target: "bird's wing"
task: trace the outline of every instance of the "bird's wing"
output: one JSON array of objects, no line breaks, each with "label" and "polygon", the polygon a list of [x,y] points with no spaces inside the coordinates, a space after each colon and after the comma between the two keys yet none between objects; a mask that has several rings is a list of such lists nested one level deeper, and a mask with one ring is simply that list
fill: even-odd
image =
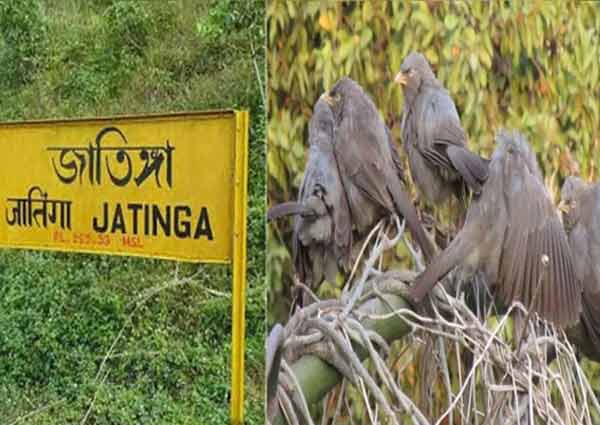
[{"label": "bird's wing", "polygon": [[[292,257],[296,273],[301,281],[310,284],[314,281],[318,282],[322,279],[318,276],[313,279],[312,267],[308,250],[301,242],[300,234],[308,224],[306,220],[301,216],[297,215],[294,222],[294,227],[292,239]],[[319,181],[319,171],[314,157],[319,153],[318,145],[311,143],[310,147],[308,160],[306,164],[303,178],[298,195],[298,204],[302,205],[302,202],[307,200],[313,193]]]},{"label": "bird's wing", "polygon": [[[565,325],[577,320],[581,310],[581,286],[576,277],[572,257],[563,227],[542,182],[524,167],[512,167],[511,174],[504,176],[504,196],[506,200],[509,221],[505,234],[499,268],[498,280],[500,295],[504,302],[519,301],[542,317],[558,325]],[[547,265],[543,259],[547,255]]]},{"label": "bird's wing", "polygon": [[481,191],[482,187],[488,177],[488,169],[489,161],[471,152],[465,148],[452,145],[446,147],[447,155],[456,171],[460,174],[465,182],[472,191],[478,195]]},{"label": "bird's wing", "polygon": [[[399,175],[400,160],[394,146],[383,122],[377,113],[369,115],[359,115],[360,110],[349,116],[357,117],[358,122],[350,118],[343,119],[336,131],[335,154],[339,163],[342,177],[347,193],[354,187],[358,188],[363,196],[372,200],[375,204],[391,213],[396,212],[406,220],[407,226],[417,243],[421,248],[428,262],[435,253],[435,248],[427,236],[418,218],[415,208],[408,195],[403,188]],[[361,212],[361,205],[355,205],[351,192],[347,197],[353,214]],[[363,119],[369,116],[373,119]]]},{"label": "bird's wing", "polygon": [[[332,261],[344,265],[348,262],[350,254],[352,241],[352,226],[348,204],[342,184],[333,151],[333,142],[326,134],[316,132],[311,138],[322,137],[328,137],[318,143],[311,139],[309,154],[304,176],[299,193],[299,203],[312,211],[317,209],[312,206],[317,196],[322,202],[321,217],[308,217],[296,216],[292,245],[293,257],[296,270],[301,280],[307,283],[315,285],[322,281],[325,270],[332,270],[334,266],[327,263]],[[328,253],[326,258],[322,255],[325,249]],[[302,243],[302,240],[310,240],[308,244]]]},{"label": "bird's wing", "polygon": [[409,290],[409,294],[413,301],[421,302],[426,295],[430,292],[437,282],[441,279],[455,267],[463,262],[465,257],[469,256],[479,243],[480,236],[476,226],[466,223],[447,248],[434,258],[425,270],[416,280],[414,284]]},{"label": "bird's wing", "polygon": [[328,138],[327,142],[312,146],[309,155],[309,160],[307,166],[315,170],[311,177],[310,181],[306,182],[307,192],[309,187],[314,187],[319,186],[324,189],[324,201],[328,210],[331,213],[334,224],[334,236],[337,246],[346,248],[350,245],[352,225],[347,196],[344,189],[338,161],[334,152],[334,138]]},{"label": "bird's wing", "polygon": [[[573,264],[575,273],[580,281],[585,282],[587,276],[592,277],[594,265],[590,261],[590,240],[588,232],[586,228],[582,223],[578,223],[571,231],[568,238],[573,258]],[[591,284],[588,291],[584,284],[584,290],[586,293],[590,293],[594,292],[594,285]],[[597,284],[600,285],[600,280]]]},{"label": "bird's wing", "polygon": [[592,241],[592,233],[598,230],[588,228],[585,224],[580,222],[571,231],[569,237],[569,242],[573,255],[575,271],[583,286],[582,312],[581,315],[582,322],[587,334],[587,340],[585,343],[592,346],[598,352],[600,352],[600,267],[597,263],[597,256],[600,250],[600,246]]},{"label": "bird's wing", "polygon": [[454,103],[446,90],[439,88],[435,88],[426,91],[422,94],[422,98],[418,100],[423,103],[421,113],[416,115],[419,117],[421,126],[419,133],[422,134],[423,142],[419,144],[423,148],[428,149],[435,143],[441,143],[460,147],[464,147],[467,139],[466,135],[461,125],[459,117]]},{"label": "bird's wing", "polygon": [[387,136],[393,162],[398,176],[403,183],[406,184],[406,181],[404,176],[403,167],[398,151],[390,130],[386,124],[385,128]]},{"label": "bird's wing", "polygon": [[294,201],[288,201],[290,202],[285,202],[275,205],[268,210],[267,216],[267,220],[270,221],[283,217],[293,215],[298,215],[307,214],[311,213],[311,209],[305,206],[298,202]]},{"label": "bird's wing", "polygon": [[[587,197],[586,195],[585,205],[581,206],[585,208],[584,214],[582,214],[581,220],[584,226],[588,229],[590,237],[590,242],[594,249],[600,249],[600,184],[595,184],[586,191]],[[600,278],[600,269],[599,271],[599,276]],[[600,267],[599,263],[597,267]]]},{"label": "bird's wing", "polygon": [[[344,180],[349,179],[348,183],[358,187],[365,196],[371,199],[377,204],[392,212],[393,205],[386,187],[386,175],[393,169],[388,136],[385,131],[385,127],[380,117],[370,120],[364,116],[360,116],[361,112],[352,110],[356,106],[348,106],[348,112],[337,127],[334,136],[335,155],[340,167],[340,174]],[[352,199],[348,200],[352,204]]]},{"label": "bird's wing", "polygon": [[456,107],[445,89],[437,88],[423,94],[423,109],[420,115],[420,132],[422,139],[419,143],[419,148],[426,159],[433,165],[452,173],[458,172],[470,189],[479,194],[483,184],[488,176],[488,161],[469,151],[466,147],[466,135],[461,126]]},{"label": "bird's wing", "polygon": [[285,339],[285,332],[283,326],[277,322],[273,327],[267,338],[266,345],[266,357],[267,385],[267,399],[270,401],[274,399],[277,393],[277,389],[279,381],[279,373],[281,362],[283,355],[283,346]]},{"label": "bird's wing", "polygon": [[[426,235],[421,223],[418,218],[416,211],[407,193],[403,190],[402,186],[399,185],[390,189],[394,202],[397,206],[401,206],[400,211],[407,223],[409,229],[414,238],[423,251],[426,263],[429,263],[436,253],[434,245]],[[387,135],[392,158],[395,168],[397,174],[402,183],[406,183],[403,172],[403,168],[397,148],[390,131],[387,126],[385,128]]]},{"label": "bird's wing", "polygon": [[599,353],[600,351],[600,263],[597,259],[600,259],[600,185],[596,185],[587,190],[578,206],[581,210],[579,223],[573,228],[569,236],[569,242],[572,250],[576,272],[583,285],[583,303],[582,320],[591,343]]},{"label": "bird's wing", "polygon": [[600,219],[600,185],[595,185],[585,191],[578,203],[577,208],[580,210],[578,222],[569,235],[569,241],[572,247],[577,274],[583,279],[586,275],[588,278],[588,284],[583,287],[586,294],[598,293],[598,308],[600,313],[600,260]]}]

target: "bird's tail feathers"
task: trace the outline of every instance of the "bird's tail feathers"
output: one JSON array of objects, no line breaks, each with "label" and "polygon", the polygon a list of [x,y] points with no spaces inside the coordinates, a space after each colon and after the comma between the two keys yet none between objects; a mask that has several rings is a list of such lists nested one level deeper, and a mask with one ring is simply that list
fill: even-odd
[{"label": "bird's tail feathers", "polygon": [[447,154],[453,165],[460,174],[467,185],[475,194],[479,194],[485,181],[487,180],[489,172],[489,160],[483,158],[467,149],[456,146],[449,146],[447,150]]},{"label": "bird's tail feathers", "polygon": [[426,233],[421,222],[418,217],[416,210],[412,202],[406,192],[398,185],[397,187],[390,188],[391,193],[395,207],[398,213],[403,216],[410,232],[414,239],[420,247],[425,257],[426,263],[429,263],[435,254],[435,247],[433,243],[429,238]]},{"label": "bird's tail feathers", "polygon": [[417,302],[421,302],[423,299],[435,285],[442,278],[463,260],[463,258],[469,255],[474,245],[473,228],[463,228],[447,248],[438,255],[418,278],[414,285],[409,289],[411,298]]},{"label": "bird's tail feathers", "polygon": [[306,215],[312,213],[313,211],[312,209],[298,202],[295,201],[291,201],[278,204],[272,207],[268,211],[267,216],[267,220],[270,221],[283,217],[297,215]]},{"label": "bird's tail feathers", "polygon": [[600,353],[600,321],[598,313],[599,311],[597,306],[592,303],[584,296],[582,300],[583,307],[581,315],[581,320],[586,331],[588,340],[587,338],[586,344],[589,345],[594,353]]}]

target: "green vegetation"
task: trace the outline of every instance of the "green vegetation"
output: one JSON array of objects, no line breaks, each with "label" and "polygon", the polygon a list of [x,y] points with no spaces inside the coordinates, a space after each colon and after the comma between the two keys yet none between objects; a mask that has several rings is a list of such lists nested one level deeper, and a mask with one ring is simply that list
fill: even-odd
[{"label": "green vegetation", "polygon": [[[185,264],[156,260],[10,250],[0,251],[0,423],[66,424],[71,423],[108,424],[223,424],[229,421],[229,402],[231,314],[229,267]],[[192,1],[56,0],[0,1],[0,120],[107,115],[226,108],[249,109],[251,114],[248,255],[246,383],[246,423],[263,424],[264,258],[264,88],[263,2],[259,0]]]},{"label": "green vegetation", "polygon": [[[358,81],[370,93],[398,142],[403,92],[392,83],[403,59],[411,51],[420,51],[429,59],[439,80],[447,87],[457,106],[472,149],[488,157],[494,149],[494,134],[502,127],[515,128],[525,133],[536,151],[549,188],[556,196],[565,176],[578,172],[587,179],[597,179],[600,167],[597,153],[600,141],[600,3],[565,0],[552,2],[536,1],[490,2],[378,1],[362,2],[270,2],[267,7],[269,84],[268,171],[268,197],[272,204],[296,198],[305,163],[307,124],[318,96],[344,74]],[[283,221],[270,227],[267,245],[270,288],[269,299],[278,300],[289,298],[292,268],[288,252],[282,241],[290,241],[291,221]],[[269,321],[283,320],[288,312],[280,301],[269,312]]]}]

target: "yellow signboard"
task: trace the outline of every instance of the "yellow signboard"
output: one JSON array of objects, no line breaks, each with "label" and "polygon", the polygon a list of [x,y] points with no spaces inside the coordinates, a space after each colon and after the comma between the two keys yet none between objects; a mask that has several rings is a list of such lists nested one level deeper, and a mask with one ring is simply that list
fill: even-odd
[{"label": "yellow signboard", "polygon": [[0,199],[3,215],[0,219],[0,246],[11,247],[140,256],[202,262],[233,263],[232,422],[241,423],[243,419],[243,378],[244,300],[246,249],[246,197],[248,112],[228,111],[180,114],[0,123],[0,148],[3,155],[3,165],[0,169]]},{"label": "yellow signboard", "polygon": [[132,255],[211,262],[227,262],[231,260],[234,211],[234,183],[236,135],[236,116],[234,111],[141,117],[126,117],[85,120],[13,123],[0,125],[0,144],[4,158],[0,173],[0,198],[4,204],[4,220],[0,220],[0,244],[7,246]]}]

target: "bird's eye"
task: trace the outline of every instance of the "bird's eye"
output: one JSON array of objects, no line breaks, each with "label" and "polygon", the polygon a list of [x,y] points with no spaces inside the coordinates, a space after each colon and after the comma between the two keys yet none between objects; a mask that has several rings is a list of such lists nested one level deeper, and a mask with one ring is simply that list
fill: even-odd
[{"label": "bird's eye", "polygon": [[414,76],[415,74],[415,70],[413,69],[409,69],[408,74],[410,76]]}]

